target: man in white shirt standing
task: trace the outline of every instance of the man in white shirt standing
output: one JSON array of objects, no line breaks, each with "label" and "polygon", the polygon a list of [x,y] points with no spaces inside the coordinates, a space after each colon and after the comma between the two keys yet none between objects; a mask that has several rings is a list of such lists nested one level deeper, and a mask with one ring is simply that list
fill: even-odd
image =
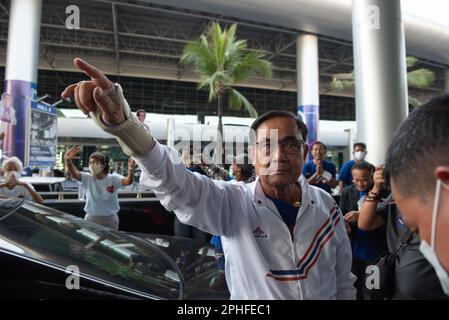
[{"label": "man in white shirt standing", "polygon": [[136,115],[138,119],[149,132],[150,132],[150,128],[149,127],[145,122],[146,117],[146,113],[145,110],[141,109],[140,109],[136,111]]},{"label": "man in white shirt standing", "polygon": [[111,82],[103,73],[77,57],[74,62],[76,67],[89,76],[91,80],[69,85],[61,95],[66,98],[74,94],[78,108],[92,117],[99,127],[115,136],[126,153],[134,157],[142,170],[141,182],[153,189],[156,195],[167,210],[173,211],[182,222],[196,227],[204,231],[221,236],[226,260],[226,278],[232,299],[355,299],[354,277],[351,273],[351,249],[341,212],[331,196],[318,188],[309,185],[301,173],[307,153],[307,127],[290,112],[276,111],[259,117],[253,124],[254,134],[250,140],[250,153],[256,166],[257,180],[250,184],[212,180],[187,170],[176,152],[158,143],[131,112],[120,86]]}]

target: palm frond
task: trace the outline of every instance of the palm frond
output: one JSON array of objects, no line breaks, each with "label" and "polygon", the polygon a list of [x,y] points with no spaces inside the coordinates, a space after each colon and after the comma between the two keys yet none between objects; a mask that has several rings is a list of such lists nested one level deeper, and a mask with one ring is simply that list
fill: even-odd
[{"label": "palm frond", "polygon": [[220,93],[219,90],[220,87],[225,88],[230,87],[232,83],[232,79],[230,78],[226,72],[217,72],[212,75],[213,76],[207,77],[202,77],[199,82],[198,89],[204,89],[209,90],[209,101],[212,101],[216,99]]},{"label": "palm frond", "polygon": [[407,56],[406,59],[406,64],[407,68],[413,67],[418,61],[418,59],[414,57],[410,56]]},{"label": "palm frond", "polygon": [[245,110],[249,115],[250,117],[257,118],[258,114],[256,110],[250,102],[238,91],[232,88],[231,88],[226,92],[228,93],[229,107],[234,110],[241,110],[242,106],[243,106]]},{"label": "palm frond", "polygon": [[267,78],[271,78],[272,74],[272,65],[270,61],[263,59],[264,55],[261,51],[251,51],[246,54],[234,68],[232,71],[232,75],[235,81],[236,82],[240,82],[248,78],[253,75],[257,74],[261,74]]},{"label": "palm frond", "polygon": [[430,70],[423,68],[415,70],[408,72],[407,76],[408,82],[409,85],[422,88],[424,87],[428,87],[435,81],[436,77],[434,72]]},{"label": "palm frond", "polygon": [[211,26],[212,30],[212,31],[210,35],[213,45],[213,50],[212,50],[215,57],[216,64],[219,71],[223,70],[224,62],[225,39],[226,28],[223,32],[222,30],[219,23],[215,23]]},{"label": "palm frond", "polygon": [[247,50],[247,41],[245,40],[237,40],[229,44],[225,54],[225,64],[224,69],[230,71],[228,72],[232,74],[235,68],[240,62],[243,56],[246,54]]},{"label": "palm frond", "polygon": [[185,46],[181,59],[180,63],[187,65],[192,65],[197,73],[210,75],[214,73],[216,69],[215,59],[211,56],[210,49],[201,42],[190,42]]}]

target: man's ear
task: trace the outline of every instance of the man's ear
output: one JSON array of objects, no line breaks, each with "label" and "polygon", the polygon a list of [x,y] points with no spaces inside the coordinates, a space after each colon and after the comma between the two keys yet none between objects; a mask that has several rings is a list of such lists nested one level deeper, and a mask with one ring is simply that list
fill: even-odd
[{"label": "man's ear", "polygon": [[248,154],[249,160],[251,163],[251,164],[255,166],[256,164],[255,147],[256,146],[249,146],[248,149]]},{"label": "man's ear", "polygon": [[444,184],[449,185],[449,166],[439,166],[435,169],[434,174],[436,178],[441,180]]}]

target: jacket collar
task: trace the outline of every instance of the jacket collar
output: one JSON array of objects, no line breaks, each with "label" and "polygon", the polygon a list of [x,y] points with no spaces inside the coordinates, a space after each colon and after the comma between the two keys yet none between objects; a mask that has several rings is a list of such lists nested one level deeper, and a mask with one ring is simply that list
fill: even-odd
[{"label": "jacket collar", "polygon": [[[258,206],[270,206],[274,204],[264,193],[258,176],[256,180],[250,184],[248,184],[253,198],[254,203]],[[310,186],[305,177],[302,174],[297,181],[302,191],[301,208],[304,208],[308,205],[315,206],[315,202],[312,198],[310,191]]]}]

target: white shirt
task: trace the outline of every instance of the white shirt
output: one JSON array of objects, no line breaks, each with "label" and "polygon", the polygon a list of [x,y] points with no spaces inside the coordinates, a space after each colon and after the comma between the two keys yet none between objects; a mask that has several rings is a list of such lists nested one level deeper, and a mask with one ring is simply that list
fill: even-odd
[{"label": "white shirt", "polygon": [[116,174],[113,175],[109,174],[100,180],[96,178],[90,173],[81,172],[81,185],[85,191],[86,204],[83,210],[88,214],[96,216],[108,216],[116,214],[120,209],[118,198],[118,189],[121,188],[121,182],[124,177]]},{"label": "white shirt", "polygon": [[[10,197],[21,197],[27,200],[33,200],[33,197],[25,187],[21,185],[17,185],[12,189],[10,189],[5,186],[0,188],[0,195]],[[31,187],[34,191],[34,189],[32,186],[28,184],[30,188]]]},{"label": "white shirt", "polygon": [[259,180],[249,184],[213,180],[187,170],[173,150],[156,143],[153,149],[144,156],[136,158],[142,171],[141,182],[152,189],[163,205],[168,211],[174,211],[180,221],[210,233],[222,236],[222,243],[226,260],[225,267],[226,277],[232,299],[355,299],[355,289],[353,285],[356,278],[351,274],[352,254],[342,214],[332,197],[324,191],[308,184],[302,175],[298,181],[302,190],[302,204],[299,209],[292,239],[289,230],[272,201],[263,193]]}]

